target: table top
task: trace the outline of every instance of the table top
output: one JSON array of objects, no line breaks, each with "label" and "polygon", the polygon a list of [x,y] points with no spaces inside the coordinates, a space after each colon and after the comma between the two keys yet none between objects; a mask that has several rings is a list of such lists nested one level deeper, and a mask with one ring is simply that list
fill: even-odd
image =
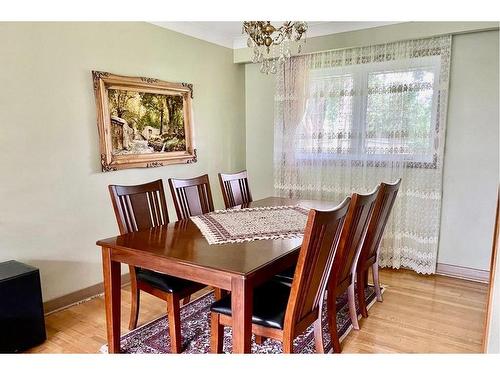
[{"label": "table top", "polygon": [[[161,258],[167,258],[183,264],[192,264],[200,267],[214,269],[234,274],[248,275],[282,257],[297,251],[302,242],[302,238],[298,238],[267,240],[258,240],[246,242],[210,245],[197,227],[191,220],[187,219],[149,229],[97,241],[97,245],[113,249],[124,250],[133,250],[139,254],[144,253]],[[248,207],[257,207],[291,205],[299,204],[303,207],[327,210],[334,208],[339,203],[305,200],[299,200],[271,197],[249,203]]]}]

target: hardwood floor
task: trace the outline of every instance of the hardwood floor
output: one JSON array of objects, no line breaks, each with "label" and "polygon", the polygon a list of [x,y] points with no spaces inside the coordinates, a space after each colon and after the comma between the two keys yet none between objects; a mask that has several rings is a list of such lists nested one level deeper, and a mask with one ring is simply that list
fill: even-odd
[{"label": "hardwood floor", "polygon": [[[376,303],[369,311],[369,318],[360,320],[361,331],[352,331],[342,343],[344,353],[481,353],[484,317],[486,305],[487,285],[443,276],[421,276],[411,271],[399,270],[380,270],[381,282],[387,287],[383,303]],[[99,349],[106,341],[104,303],[103,297],[101,296],[47,316],[46,323],[48,339],[45,343],[31,350],[34,353],[98,353]],[[141,293],[141,308],[139,318],[140,325],[166,313],[166,304],[157,298]],[[126,286],[122,291],[122,334],[128,331],[127,327],[130,307],[130,290]]]}]

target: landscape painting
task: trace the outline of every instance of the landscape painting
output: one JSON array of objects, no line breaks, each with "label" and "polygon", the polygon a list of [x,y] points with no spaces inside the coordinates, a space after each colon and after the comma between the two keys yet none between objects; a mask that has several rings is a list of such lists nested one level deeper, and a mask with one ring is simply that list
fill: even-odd
[{"label": "landscape painting", "polygon": [[149,167],[157,167],[177,163],[192,163],[197,161],[196,151],[194,147],[193,126],[191,117],[193,92],[193,85],[185,83],[172,83],[152,78],[119,76],[104,72],[93,71],[93,78],[97,109],[97,115],[100,145],[100,157],[102,170],[107,172],[126,168]]},{"label": "landscape painting", "polygon": [[113,155],[140,154],[158,152],[185,151],[186,147],[184,124],[183,97],[179,95],[170,95],[114,89],[108,89],[108,103],[111,126],[112,148]]}]

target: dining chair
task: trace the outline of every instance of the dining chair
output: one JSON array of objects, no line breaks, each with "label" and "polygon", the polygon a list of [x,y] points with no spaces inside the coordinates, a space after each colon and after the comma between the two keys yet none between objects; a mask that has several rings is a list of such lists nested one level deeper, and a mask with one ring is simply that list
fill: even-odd
[{"label": "dining chair", "polygon": [[[169,178],[168,180],[178,220],[184,220],[190,217],[199,215],[214,211],[213,203],[208,174],[188,179],[179,179]],[[214,288],[215,299],[217,300],[223,297],[227,292],[219,288]]]},{"label": "dining chair", "polygon": [[371,267],[372,271],[373,281],[376,293],[377,301],[382,302],[382,296],[379,279],[378,253],[381,240],[401,183],[401,178],[392,184],[381,183],[374,205],[373,212],[369,221],[366,235],[361,248],[357,266],[357,291],[358,303],[362,316],[366,318],[368,314],[365,297],[365,291],[368,281],[368,272]]},{"label": "dining chair", "polygon": [[244,170],[239,172],[231,174],[226,174],[222,173],[218,173],[219,181],[226,209],[240,205],[245,204],[252,202],[252,197],[249,186],[248,179],[248,175],[246,170]]},{"label": "dining chair", "polygon": [[[131,309],[129,325],[130,330],[135,329],[137,325],[140,301],[140,290],[166,301],[172,352],[177,353],[181,352],[180,301],[184,298],[184,304],[188,302],[191,294],[205,287],[204,285],[150,270],[129,265],[131,285]],[[131,186],[110,185],[109,190],[120,234],[125,234],[170,223],[169,222],[162,179],[144,184]]]},{"label": "dining chair", "polygon": [[328,324],[334,353],[341,353],[341,348],[336,323],[337,309],[336,302],[338,296],[341,296],[347,289],[348,305],[350,318],[352,325],[355,330],[359,329],[355,303],[355,280],[357,259],[359,254],[359,249],[365,235],[369,220],[372,213],[379,186],[373,192],[365,195],[353,193],[342,231],[327,285],[327,308]]},{"label": "dining chair", "polygon": [[186,179],[179,179],[169,178],[168,180],[178,220],[183,220],[190,217],[210,212],[214,210],[212,197],[208,175],[206,174],[198,177]]},{"label": "dining chair", "polygon": [[[325,288],[344,220],[349,206],[350,198],[346,198],[339,206],[330,211],[318,211],[313,209],[309,211],[303,242],[299,254],[294,279],[291,286],[272,280],[257,287],[254,291],[252,321],[252,332],[259,336],[274,338],[283,342],[283,353],[293,353],[293,339],[304,332],[314,322],[315,347],[318,352],[324,352],[321,327],[321,312]],[[223,332],[223,326],[232,326],[231,309],[231,295],[227,295],[211,305],[211,352],[218,353],[222,352]]]}]

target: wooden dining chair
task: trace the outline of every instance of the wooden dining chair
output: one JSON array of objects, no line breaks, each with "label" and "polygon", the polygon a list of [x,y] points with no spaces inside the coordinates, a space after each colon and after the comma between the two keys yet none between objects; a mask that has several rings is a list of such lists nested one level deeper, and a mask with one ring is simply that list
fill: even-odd
[{"label": "wooden dining chair", "polygon": [[381,183],[374,205],[374,209],[369,222],[366,235],[362,245],[357,265],[357,294],[360,311],[363,317],[368,317],[368,314],[365,297],[365,291],[368,281],[368,272],[370,268],[372,269],[373,281],[377,297],[377,301],[382,302],[382,296],[379,279],[378,253],[381,240],[401,183],[401,179],[398,179],[395,183],[391,184],[385,183]]},{"label": "wooden dining chair", "polygon": [[[129,325],[130,330],[135,329],[137,325],[140,301],[140,290],[166,301],[172,352],[177,353],[181,352],[180,301],[184,298],[184,304],[188,302],[191,294],[203,288],[204,285],[150,270],[129,265],[131,285],[131,309]],[[132,186],[109,185],[109,189],[114,210],[120,233],[124,234],[163,225],[169,222],[162,179],[145,184]]]},{"label": "wooden dining chair", "polygon": [[352,193],[351,200],[342,231],[327,285],[327,307],[328,323],[334,353],[339,353],[341,350],[336,321],[337,311],[336,301],[338,296],[340,296],[347,290],[349,313],[352,325],[355,330],[359,329],[355,303],[355,281],[357,258],[359,254],[359,249],[365,235],[368,224],[374,205],[378,190],[378,186],[375,191],[366,195]]},{"label": "wooden dining chair", "polygon": [[[208,175],[206,174],[201,176],[188,179],[175,179],[171,178],[168,180],[175,207],[178,220],[184,220],[190,217],[207,213],[213,211],[214,209],[212,197]],[[218,288],[214,288],[215,299],[218,300],[227,293],[227,292]]]},{"label": "wooden dining chair", "polygon": [[[261,285],[254,290],[252,322],[252,332],[259,336],[268,337],[282,341],[284,353],[293,353],[293,340],[314,323],[315,346],[318,352],[324,352],[321,327],[321,312],[324,293],[325,288],[344,220],[348,209],[350,199],[346,198],[338,207],[331,211],[324,211],[310,210],[299,255],[294,278],[291,286],[272,280]],[[227,295],[211,305],[211,352],[218,353],[222,352],[223,326],[231,326],[232,322],[231,313],[231,295]]]},{"label": "wooden dining chair", "polygon": [[232,174],[226,174],[218,173],[219,181],[226,209],[240,205],[245,204],[252,202],[252,197],[249,186],[248,179],[248,175],[246,170]]},{"label": "wooden dining chair", "polygon": [[170,178],[168,180],[178,220],[183,220],[190,217],[210,212],[214,210],[212,197],[208,175],[206,174],[198,177],[187,179],[176,179]]}]

